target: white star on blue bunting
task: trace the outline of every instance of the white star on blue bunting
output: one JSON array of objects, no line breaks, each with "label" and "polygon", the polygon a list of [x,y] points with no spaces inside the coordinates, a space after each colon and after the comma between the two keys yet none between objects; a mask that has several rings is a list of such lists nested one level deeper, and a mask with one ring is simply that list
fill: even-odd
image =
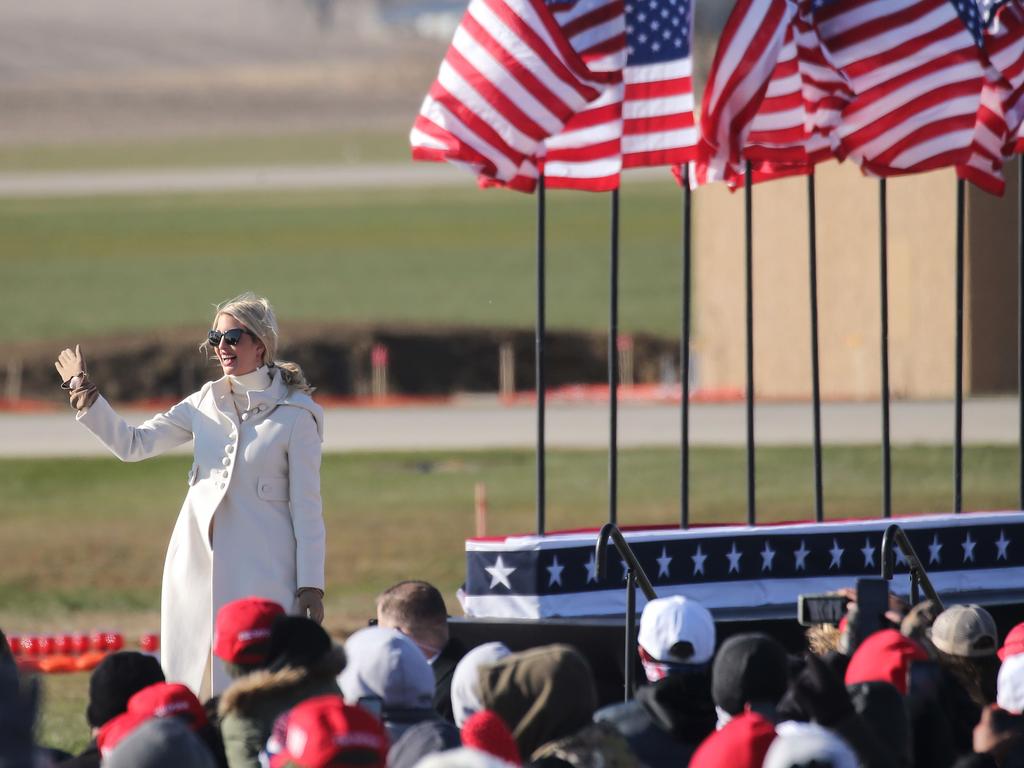
[{"label": "white star on blue bunting", "polygon": [[875,566],[874,555],[877,547],[872,546],[869,539],[865,537],[865,546],[860,550],[864,557],[864,568]]},{"label": "white star on blue bunting", "polygon": [[663,577],[667,578],[670,576],[669,567],[673,557],[667,556],[666,547],[662,546],[661,555],[656,561],[659,567],[658,574],[659,578]]},{"label": "white star on blue bunting", "polygon": [[806,570],[806,559],[810,552],[811,551],[806,548],[804,540],[800,540],[800,548],[794,551],[795,561],[795,570]]},{"label": "white star on blue bunting", "polygon": [[833,545],[831,550],[829,550],[832,559],[829,566],[830,569],[834,567],[838,569],[841,565],[841,559],[844,552],[843,548],[839,547],[837,539],[833,537]]},{"label": "white star on blue bunting", "polygon": [[699,574],[704,575],[704,564],[708,556],[703,553],[699,543],[695,554],[691,556],[694,566],[693,571],[693,575]]},{"label": "white star on blue bunting", "polygon": [[485,567],[485,569],[492,577],[490,585],[491,590],[500,584],[511,591],[511,584],[508,577],[517,569],[514,567],[506,567],[503,563],[501,554],[496,559],[494,566]]},{"label": "white star on blue bunting", "polygon": [[1007,548],[1011,542],[1010,540],[1006,538],[1004,530],[1000,530],[1000,538],[995,542],[997,549],[997,555],[996,559],[1008,560]]},{"label": "white star on blue bunting", "polygon": [[547,570],[549,575],[549,587],[558,584],[560,587],[562,584],[562,573],[565,567],[559,563],[557,555],[553,556],[552,565],[547,566]]},{"label": "white star on blue bunting", "polygon": [[739,573],[740,569],[740,559],[743,553],[736,549],[736,542],[733,540],[731,547],[731,551],[725,554],[729,561],[729,566],[728,573],[736,572]]},{"label": "white star on blue bunting", "polygon": [[963,562],[975,562],[975,557],[974,550],[977,543],[976,541],[972,540],[970,532],[968,531],[964,540],[961,545],[963,549]]}]

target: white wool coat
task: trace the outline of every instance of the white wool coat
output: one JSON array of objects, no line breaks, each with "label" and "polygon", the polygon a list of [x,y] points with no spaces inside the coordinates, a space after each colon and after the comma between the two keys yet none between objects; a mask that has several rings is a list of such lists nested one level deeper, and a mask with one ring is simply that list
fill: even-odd
[{"label": "white wool coat", "polygon": [[[163,573],[161,608],[161,661],[167,680],[183,683],[198,693],[211,655],[214,621],[218,609],[227,602],[251,595],[272,599],[294,612],[297,587],[324,587],[325,535],[319,481],[324,412],[308,395],[286,387],[277,368],[271,368],[271,386],[248,394],[248,409],[238,418],[227,377],[209,383],[171,409],[133,428],[101,397],[76,417],[122,461],[139,461],[194,439],[194,462],[187,477],[188,491],[169,542]],[[231,683],[221,660],[212,657],[212,693],[217,695]]]}]

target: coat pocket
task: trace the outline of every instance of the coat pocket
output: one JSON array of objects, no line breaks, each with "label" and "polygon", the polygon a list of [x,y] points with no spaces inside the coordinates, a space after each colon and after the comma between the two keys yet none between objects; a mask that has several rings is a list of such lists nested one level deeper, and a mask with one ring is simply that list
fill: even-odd
[{"label": "coat pocket", "polygon": [[197,479],[198,473],[198,463],[194,462],[187,476],[187,484],[190,486],[194,485]]},{"label": "coat pocket", "polygon": [[259,498],[267,501],[276,501],[287,502],[289,499],[289,494],[288,479],[283,477],[259,477],[257,487],[257,493]]}]

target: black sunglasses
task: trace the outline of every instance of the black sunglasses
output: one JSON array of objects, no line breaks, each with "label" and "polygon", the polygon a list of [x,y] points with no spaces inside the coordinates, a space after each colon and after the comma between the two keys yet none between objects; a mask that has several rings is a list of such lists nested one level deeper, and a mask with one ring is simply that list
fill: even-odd
[{"label": "black sunglasses", "polygon": [[235,328],[224,332],[216,330],[210,330],[208,334],[208,340],[211,345],[215,347],[219,346],[222,338],[226,341],[228,345],[234,347],[239,343],[243,334],[251,336],[256,341],[256,337],[252,332],[242,328]]}]

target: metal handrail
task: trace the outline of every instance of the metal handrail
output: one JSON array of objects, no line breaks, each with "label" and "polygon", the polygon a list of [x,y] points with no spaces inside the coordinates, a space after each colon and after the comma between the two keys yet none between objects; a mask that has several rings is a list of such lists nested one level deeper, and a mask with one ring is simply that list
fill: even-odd
[{"label": "metal handrail", "polygon": [[923,589],[927,598],[935,602],[940,612],[944,609],[943,604],[932,584],[923,566],[906,534],[898,524],[892,524],[887,527],[883,536],[881,552],[881,575],[884,580],[891,581],[894,575],[895,557],[894,546],[898,546],[907,562],[910,571],[911,585],[911,599],[913,604],[919,603],[920,597],[919,587]]},{"label": "metal handrail", "polygon": [[638,583],[648,601],[655,600],[657,596],[644,570],[618,528],[614,523],[606,523],[601,529],[596,545],[596,575],[599,581],[607,574],[607,545],[610,538],[626,565],[626,579],[627,601],[625,635],[624,700],[628,701],[632,698],[635,685],[634,678],[634,658],[636,642],[636,615],[635,590]]}]

